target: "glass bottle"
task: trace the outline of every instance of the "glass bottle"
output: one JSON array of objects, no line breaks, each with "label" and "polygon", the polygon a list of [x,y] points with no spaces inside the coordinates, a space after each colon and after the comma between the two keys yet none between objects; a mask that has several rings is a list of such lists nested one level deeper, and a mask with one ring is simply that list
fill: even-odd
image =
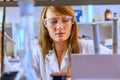
[{"label": "glass bottle", "polygon": [[52,80],[67,80],[67,74],[63,72],[55,72],[50,75],[52,78]]}]

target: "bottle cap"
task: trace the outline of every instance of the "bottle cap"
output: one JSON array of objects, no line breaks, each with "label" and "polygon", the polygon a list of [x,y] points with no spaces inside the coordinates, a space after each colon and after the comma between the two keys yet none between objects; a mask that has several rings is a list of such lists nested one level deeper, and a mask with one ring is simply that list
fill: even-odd
[{"label": "bottle cap", "polygon": [[50,75],[52,78],[52,80],[66,80],[67,79],[67,75],[66,72],[54,72]]}]

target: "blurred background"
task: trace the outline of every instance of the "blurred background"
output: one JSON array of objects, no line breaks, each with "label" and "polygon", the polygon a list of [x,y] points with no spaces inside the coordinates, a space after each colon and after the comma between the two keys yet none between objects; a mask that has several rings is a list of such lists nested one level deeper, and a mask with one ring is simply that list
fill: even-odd
[{"label": "blurred background", "polygon": [[[81,36],[87,39],[93,39],[93,32],[91,24],[93,20],[97,22],[99,22],[99,27],[100,39],[100,43],[105,46],[111,49],[112,49],[112,41],[113,27],[111,21],[112,17],[115,16],[120,17],[120,9],[117,8],[120,7],[120,5],[119,4],[99,5],[88,5],[90,4],[84,5],[80,5],[76,4],[78,5],[72,5],[76,16],[76,18],[78,22],[79,30],[78,28],[79,34],[79,36]],[[9,40],[6,43],[6,52],[7,56],[14,56],[12,57],[18,56],[18,52],[22,49],[24,44],[22,43],[23,39],[24,39],[22,35],[23,35],[23,30],[22,32],[20,28],[19,30],[20,22],[21,19],[19,7],[14,5],[15,6],[10,6],[10,3],[7,8],[6,6],[6,18],[5,31],[10,38],[14,41],[16,42],[14,43]],[[35,41],[37,41],[38,34],[40,26],[39,24],[40,16],[43,6],[44,5],[40,5],[40,6],[37,4],[34,9],[34,27]],[[1,4],[0,9],[0,28],[1,26],[2,19],[3,13],[3,8]],[[16,0],[6,0],[6,2],[14,1],[18,1]],[[50,2],[46,2],[46,4],[51,4]],[[50,1],[48,0],[40,0],[41,1]],[[51,1],[55,1],[56,0],[49,0]],[[1,1],[0,3],[3,1],[1,0],[0,1]],[[36,0],[36,1],[40,1],[38,0]],[[59,0],[59,1],[63,2],[60,0]],[[7,2],[6,4],[8,4]],[[80,4],[82,4],[81,2]],[[109,12],[106,12],[107,11]],[[119,28],[120,30],[120,27]]]}]

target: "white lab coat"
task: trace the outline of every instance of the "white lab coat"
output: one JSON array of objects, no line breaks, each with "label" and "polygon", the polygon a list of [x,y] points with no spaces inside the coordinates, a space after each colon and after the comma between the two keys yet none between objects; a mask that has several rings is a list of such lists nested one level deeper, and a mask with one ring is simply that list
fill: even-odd
[{"label": "white lab coat", "polygon": [[[68,71],[68,67],[69,69],[70,67],[69,63],[70,65],[69,59],[70,59],[66,50],[66,54],[62,61],[61,66],[60,64],[60,68],[59,70],[57,59],[55,53],[55,51],[53,50],[49,52],[46,56],[45,60],[45,64],[42,57],[42,54],[39,47],[38,48],[38,45],[36,49],[35,48],[33,52],[34,52],[32,56],[32,61],[33,67],[36,73],[36,74],[39,78],[39,80],[51,80],[50,74],[53,72]],[[86,55],[87,54],[94,54],[94,52],[93,41],[91,40],[83,40],[85,39],[79,41],[79,45],[82,46],[82,51],[81,53]],[[100,46],[100,54],[111,54],[111,51],[107,48],[101,45]]]}]

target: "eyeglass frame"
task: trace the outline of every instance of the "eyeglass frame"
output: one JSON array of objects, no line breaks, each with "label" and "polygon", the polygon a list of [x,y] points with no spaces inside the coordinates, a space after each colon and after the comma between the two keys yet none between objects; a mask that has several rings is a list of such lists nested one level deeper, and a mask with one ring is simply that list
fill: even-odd
[{"label": "eyeglass frame", "polygon": [[[72,16],[63,16],[66,17],[71,18],[71,23],[74,24],[74,21]],[[49,18],[45,18],[44,21],[44,23],[42,24],[46,25],[46,21],[49,20],[47,21],[51,20]],[[64,24],[63,20],[62,23],[63,24]],[[60,22],[55,23],[58,24]],[[53,17],[52,19],[54,19]],[[46,27],[46,26],[45,25],[45,27]]]}]

